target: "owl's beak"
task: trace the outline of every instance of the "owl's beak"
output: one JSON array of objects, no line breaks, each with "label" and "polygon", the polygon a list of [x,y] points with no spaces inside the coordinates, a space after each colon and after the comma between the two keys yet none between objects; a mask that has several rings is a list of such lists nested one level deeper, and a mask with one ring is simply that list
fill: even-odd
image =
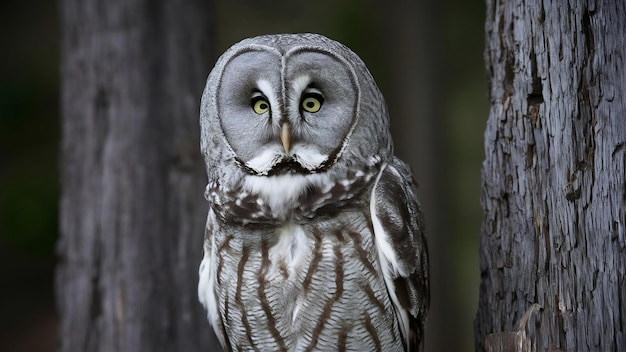
[{"label": "owl's beak", "polygon": [[281,139],[285,152],[289,152],[291,144],[291,134],[288,122],[284,122],[281,127],[280,139]]}]

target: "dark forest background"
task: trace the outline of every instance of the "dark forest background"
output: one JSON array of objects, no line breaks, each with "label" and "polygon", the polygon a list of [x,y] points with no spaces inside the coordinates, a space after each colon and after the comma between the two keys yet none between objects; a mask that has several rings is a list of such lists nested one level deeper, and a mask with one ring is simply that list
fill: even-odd
[{"label": "dark forest background", "polygon": [[[473,322],[478,299],[478,242],[482,215],[480,205],[480,170],[483,153],[482,137],[487,117],[488,100],[483,55],[485,5],[481,1],[446,0],[433,4],[427,1],[359,1],[355,0],[303,2],[287,1],[216,1],[215,9],[217,50],[211,62],[230,45],[244,37],[275,32],[319,32],[348,45],[366,62],[387,100],[392,121],[416,121],[412,123],[395,123],[399,128],[392,129],[398,155],[411,163],[421,185],[420,192],[429,231],[433,304],[427,327],[427,344],[449,350],[473,350]],[[55,242],[58,236],[59,144],[60,28],[58,2],[48,0],[32,2],[5,0],[0,6],[0,222],[0,351],[55,351],[57,344],[56,328],[58,319],[54,305]]]}]

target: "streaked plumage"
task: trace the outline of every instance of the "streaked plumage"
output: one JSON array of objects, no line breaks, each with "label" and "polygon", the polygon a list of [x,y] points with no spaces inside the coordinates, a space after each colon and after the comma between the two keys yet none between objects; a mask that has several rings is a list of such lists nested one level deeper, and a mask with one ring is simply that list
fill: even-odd
[{"label": "streaked plumage", "polygon": [[234,45],[221,56],[209,77],[202,101],[201,116],[202,152],[205,158],[209,182],[205,194],[210,206],[205,234],[204,255],[200,268],[199,297],[225,350],[290,351],[368,350],[389,351],[416,350],[420,347],[429,300],[427,251],[422,218],[412,174],[408,166],[394,156],[384,100],[368,70],[358,56],[341,44],[316,34],[262,36],[244,40]]}]

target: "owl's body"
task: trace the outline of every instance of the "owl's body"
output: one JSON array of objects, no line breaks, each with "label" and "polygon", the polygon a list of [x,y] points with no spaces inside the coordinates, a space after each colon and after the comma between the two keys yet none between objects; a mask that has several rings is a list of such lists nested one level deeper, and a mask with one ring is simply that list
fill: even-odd
[{"label": "owl's body", "polygon": [[355,350],[401,351],[419,348],[428,304],[427,255],[421,216],[410,169],[393,155],[384,100],[360,58],[342,45],[318,34],[264,36],[245,40],[233,46],[220,59],[209,77],[203,98],[201,117],[202,149],[207,165],[209,183],[205,194],[210,204],[204,247],[205,254],[200,269],[199,297],[208,311],[209,318],[225,350],[291,351],[334,350]]}]

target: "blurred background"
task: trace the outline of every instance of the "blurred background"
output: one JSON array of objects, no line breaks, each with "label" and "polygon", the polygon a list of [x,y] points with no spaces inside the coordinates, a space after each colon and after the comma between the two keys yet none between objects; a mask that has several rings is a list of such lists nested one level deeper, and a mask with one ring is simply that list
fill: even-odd
[{"label": "blurred background", "polygon": [[[420,184],[420,196],[427,223],[431,265],[431,311],[427,325],[427,350],[473,351],[473,321],[478,299],[478,241],[482,216],[480,205],[480,169],[483,156],[482,138],[487,116],[487,85],[482,53],[485,4],[481,0],[397,1],[352,0],[303,2],[287,1],[216,1],[217,55],[244,37],[276,32],[318,32],[344,43],[361,56],[376,80],[388,103],[397,155],[411,164]],[[0,62],[0,351],[54,351],[57,345],[54,288],[55,242],[58,236],[59,156],[59,127],[60,41],[59,4],[55,1],[26,2],[14,0],[4,0],[0,6],[0,38],[3,49]]]}]

